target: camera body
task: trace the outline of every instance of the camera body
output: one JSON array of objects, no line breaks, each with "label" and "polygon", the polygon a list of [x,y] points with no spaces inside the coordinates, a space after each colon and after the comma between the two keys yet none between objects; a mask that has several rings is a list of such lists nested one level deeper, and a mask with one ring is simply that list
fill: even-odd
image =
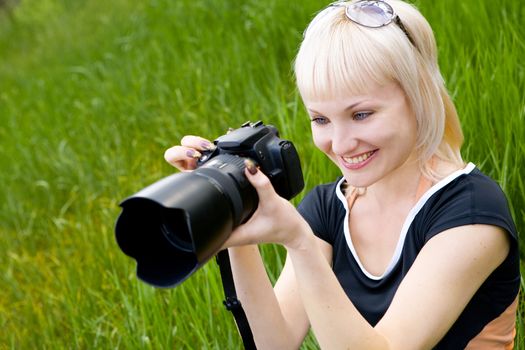
[{"label": "camera body", "polygon": [[257,208],[259,199],[257,193],[244,174],[246,158],[253,160],[268,177],[277,193],[287,199],[291,199],[303,189],[304,185],[300,161],[295,148],[291,142],[280,138],[276,128],[259,122],[246,123],[239,128],[217,138],[214,142],[216,148],[212,151],[203,153],[197,164],[197,169],[191,172],[173,174],[145,188],[121,203],[123,210],[116,223],[116,239],[122,251],[137,260],[137,276],[145,282],[158,287],[172,287],[182,282],[218,252],[235,227],[247,221]]},{"label": "camera body", "polygon": [[[262,120],[254,123],[246,122],[239,128],[217,138],[214,142],[216,147],[214,151],[210,152],[205,152],[198,162],[198,168],[213,160],[212,164],[219,161],[221,155],[232,155],[243,158],[248,158],[253,160],[270,180],[276,192],[283,198],[290,199],[299,193],[304,187],[303,179],[299,157],[294,146],[290,141],[284,140],[279,138],[279,134],[276,128],[270,125],[264,125]],[[213,159],[219,156],[219,159]]]}]

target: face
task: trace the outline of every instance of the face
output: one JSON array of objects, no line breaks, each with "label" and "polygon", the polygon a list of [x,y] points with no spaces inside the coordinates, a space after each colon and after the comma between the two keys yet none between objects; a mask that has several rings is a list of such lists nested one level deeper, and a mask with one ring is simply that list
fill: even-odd
[{"label": "face", "polygon": [[404,93],[398,84],[392,83],[386,85],[374,85],[367,93],[320,101],[304,101],[310,117],[314,143],[322,151],[339,167],[348,183],[356,187],[367,187],[383,179],[401,172],[396,170],[401,169],[416,160],[415,150],[416,138],[416,119]]}]

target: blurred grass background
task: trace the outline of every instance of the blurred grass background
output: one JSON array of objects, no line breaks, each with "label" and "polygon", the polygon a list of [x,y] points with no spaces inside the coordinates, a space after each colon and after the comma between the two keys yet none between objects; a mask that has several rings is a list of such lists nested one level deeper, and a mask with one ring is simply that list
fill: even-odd
[{"label": "blurred grass background", "polygon": [[[223,307],[221,285],[216,266],[212,261],[177,289],[157,290],[136,281],[134,262],[119,251],[112,234],[120,200],[173,171],[162,158],[163,151],[190,133],[213,138],[247,120],[260,120],[276,125],[284,137],[293,140],[301,156],[307,189],[318,183],[332,181],[338,172],[311,144],[308,120],[294,86],[290,67],[307,22],[327,1],[149,0],[142,1],[118,0],[4,0],[0,15],[0,280],[0,349],[106,349],[233,349],[242,347],[232,317]],[[434,28],[440,52],[440,65],[461,117],[466,138],[463,156],[498,181],[508,196],[519,232],[523,233],[525,214],[523,170],[525,127],[525,40],[523,29],[524,8],[519,0],[490,1],[420,0],[416,3]],[[262,249],[272,279],[277,275],[283,259],[283,249],[269,245]],[[523,302],[518,319],[517,349],[524,349]],[[311,336],[302,348],[316,349],[316,342]]]}]

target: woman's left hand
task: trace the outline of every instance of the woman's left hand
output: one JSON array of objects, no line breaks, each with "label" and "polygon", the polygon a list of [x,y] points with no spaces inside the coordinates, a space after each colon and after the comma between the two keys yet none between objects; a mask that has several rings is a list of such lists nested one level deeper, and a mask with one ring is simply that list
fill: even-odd
[{"label": "woman's left hand", "polygon": [[268,178],[263,172],[256,168],[254,164],[247,160],[245,174],[248,179],[257,192],[259,199],[258,207],[255,212],[249,220],[235,229],[224,245],[223,248],[261,243],[277,243],[289,247],[297,248],[301,245],[301,241],[310,231],[310,227],[290,202],[277,194]]}]

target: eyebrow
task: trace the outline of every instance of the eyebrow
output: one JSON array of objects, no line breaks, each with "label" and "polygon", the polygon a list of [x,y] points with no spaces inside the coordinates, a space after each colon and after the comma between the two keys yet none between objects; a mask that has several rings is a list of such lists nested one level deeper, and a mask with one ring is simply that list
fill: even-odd
[{"label": "eyebrow", "polygon": [[[359,105],[370,100],[371,99],[366,99],[354,103],[346,107],[344,110],[346,112],[353,109]],[[319,114],[320,115],[324,113],[320,113],[312,109],[308,108],[308,111],[315,114]]]}]

